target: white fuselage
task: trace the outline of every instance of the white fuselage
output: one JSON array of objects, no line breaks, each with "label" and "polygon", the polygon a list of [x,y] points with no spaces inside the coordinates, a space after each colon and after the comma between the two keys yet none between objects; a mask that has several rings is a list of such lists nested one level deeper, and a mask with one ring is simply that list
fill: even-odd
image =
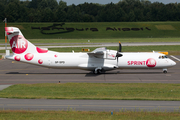
[{"label": "white fuselage", "polygon": [[[111,70],[119,68],[120,69],[154,69],[158,68],[159,69],[163,69],[171,67],[175,65],[176,63],[170,59],[168,58],[161,58],[158,56],[164,56],[163,54],[157,53],[150,53],[146,52],[138,53],[134,53],[122,52],[123,56],[119,58],[117,63],[117,58],[115,57],[116,51],[111,50],[111,55],[115,55],[112,58],[108,57],[106,53],[103,58],[90,57],[87,53],[65,53],[67,52],[61,53],[57,52],[49,51],[46,53],[37,53],[33,54],[33,59],[28,61],[25,59],[24,54],[17,54],[10,56],[6,56],[7,59],[15,60],[15,56],[19,55],[20,59],[19,61],[34,64],[50,68],[58,68],[77,69],[75,68],[81,69],[88,70],[92,71],[99,67],[107,71],[107,70]],[[41,59],[42,63],[41,64],[37,61]]]}]

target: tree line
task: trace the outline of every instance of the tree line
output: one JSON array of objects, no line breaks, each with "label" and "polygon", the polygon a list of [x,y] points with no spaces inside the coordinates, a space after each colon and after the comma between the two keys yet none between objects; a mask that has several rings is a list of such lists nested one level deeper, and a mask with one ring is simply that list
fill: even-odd
[{"label": "tree line", "polygon": [[30,1],[26,0],[27,1],[13,0],[0,0],[0,19],[8,18],[8,22],[125,22],[148,21],[179,21],[180,19],[180,3],[175,3],[165,4],[157,2],[151,3],[150,1],[146,0],[121,0],[117,3],[115,4],[111,2],[111,3],[103,5],[95,3],[85,3],[77,5],[72,4],[72,5],[67,6],[67,3],[61,0],[59,3],[55,0],[34,0]]}]

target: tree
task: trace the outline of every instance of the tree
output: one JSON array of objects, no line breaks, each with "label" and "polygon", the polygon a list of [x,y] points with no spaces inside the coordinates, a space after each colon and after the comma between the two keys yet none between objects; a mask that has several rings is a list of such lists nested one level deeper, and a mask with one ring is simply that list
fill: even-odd
[{"label": "tree", "polygon": [[58,5],[57,1],[55,0],[47,0],[48,6],[51,10],[57,9]]},{"label": "tree", "polygon": [[19,4],[15,2],[10,2],[5,8],[5,17],[8,18],[9,23],[10,22],[14,22],[18,20],[20,16],[18,12],[19,12]]},{"label": "tree", "polygon": [[30,3],[30,8],[32,8],[37,9],[39,5],[39,2],[40,4],[42,0],[32,0]]},{"label": "tree", "polygon": [[2,3],[0,3],[0,20],[3,20],[5,17],[4,11],[5,7],[6,6]]},{"label": "tree", "polygon": [[51,9],[50,8],[46,8],[42,11],[41,11],[43,15],[42,20],[42,22],[53,22],[54,20],[54,15]]},{"label": "tree", "polygon": [[61,0],[59,2],[59,7],[63,10],[65,10],[67,7],[67,3]]},{"label": "tree", "polygon": [[19,17],[17,20],[19,22],[27,22],[27,7],[26,7],[22,4],[20,4],[19,7],[18,11]]},{"label": "tree", "polygon": [[119,8],[117,12],[117,16],[116,21],[118,22],[122,22],[127,21],[128,17],[128,16],[124,11],[122,8]]},{"label": "tree", "polygon": [[131,10],[129,14],[129,22],[131,22],[135,21],[135,16],[134,11]]},{"label": "tree", "polygon": [[65,8],[64,7],[59,5],[57,10],[56,13],[56,21],[61,22],[65,22],[66,20],[67,15],[65,11]]},{"label": "tree", "polygon": [[38,9],[46,9],[50,6],[48,6],[48,1],[46,0],[42,0],[38,5]]},{"label": "tree", "polygon": [[56,0],[34,0],[30,1],[26,0],[27,1],[17,0],[0,0],[0,17],[1,19],[8,18],[8,21],[13,22],[53,22],[51,21],[60,22],[84,22],[82,21],[89,22],[95,21],[102,22],[117,22],[122,21],[126,22],[131,21],[179,21],[180,19],[180,2],[179,4],[175,3],[172,3],[165,5],[162,3],[157,2],[151,3],[150,1],[146,0],[120,0],[117,4],[111,3],[104,5],[97,4],[91,3],[85,3],[77,5],[77,6],[73,4],[74,5],[67,6],[67,3],[62,0],[58,1],[60,2],[58,4]]},{"label": "tree", "polygon": [[74,4],[70,6],[68,6],[67,15],[67,21],[70,22],[80,22],[82,18],[81,11],[80,13],[80,8],[75,6]]},{"label": "tree", "polygon": [[94,22],[94,18],[95,19],[92,15],[86,14],[84,14],[82,20],[84,22]]}]

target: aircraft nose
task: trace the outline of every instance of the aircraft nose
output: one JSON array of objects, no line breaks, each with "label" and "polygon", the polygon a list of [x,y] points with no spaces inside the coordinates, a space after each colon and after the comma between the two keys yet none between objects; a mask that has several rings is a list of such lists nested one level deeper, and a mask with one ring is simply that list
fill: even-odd
[{"label": "aircraft nose", "polygon": [[171,65],[174,66],[176,65],[176,62],[172,61],[171,60]]}]

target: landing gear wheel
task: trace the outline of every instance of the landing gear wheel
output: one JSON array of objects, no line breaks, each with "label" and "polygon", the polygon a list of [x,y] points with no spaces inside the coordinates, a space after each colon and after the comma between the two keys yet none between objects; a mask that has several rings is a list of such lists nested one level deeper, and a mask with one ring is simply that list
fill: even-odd
[{"label": "landing gear wheel", "polygon": [[163,73],[166,74],[167,73],[167,69],[163,69]]},{"label": "landing gear wheel", "polygon": [[98,74],[101,74],[102,72],[101,68],[100,70],[99,68],[97,71]]},{"label": "landing gear wheel", "polygon": [[104,71],[103,70],[100,66],[99,68],[97,68],[92,72],[95,74],[100,74]]},{"label": "landing gear wheel", "polygon": [[162,72],[166,74],[168,72],[165,70]]},{"label": "landing gear wheel", "polygon": [[102,70],[98,69],[97,71],[95,70],[94,69],[93,74],[101,74],[102,72]]}]

